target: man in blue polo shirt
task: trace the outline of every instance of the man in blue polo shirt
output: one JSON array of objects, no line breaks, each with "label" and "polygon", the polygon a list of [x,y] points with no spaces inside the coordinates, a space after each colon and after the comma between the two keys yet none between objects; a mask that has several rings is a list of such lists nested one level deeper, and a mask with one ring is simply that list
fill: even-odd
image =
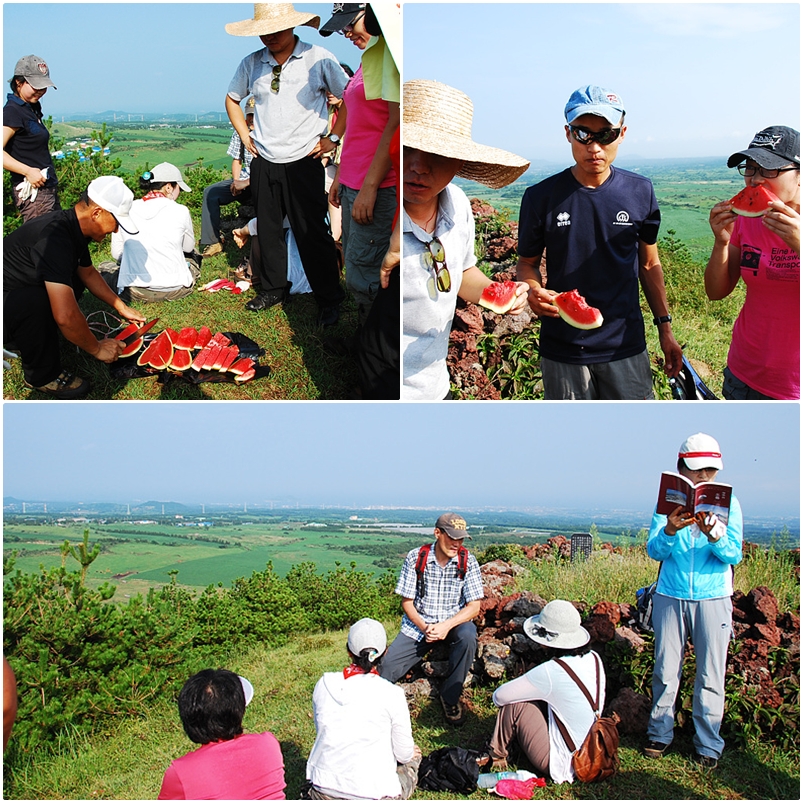
[{"label": "man in blue polo shirt", "polygon": [[[348,79],[335,56],[323,48],[302,42],[294,33],[294,26],[319,27],[320,17],[297,11],[289,3],[255,4],[255,18],[226,25],[227,33],[240,36],[259,36],[265,48],[248,55],[238,67],[226,97],[226,112],[243,143],[254,156],[251,166],[251,190],[256,212],[261,258],[258,270],[262,290],[245,305],[250,310],[265,310],[285,300],[287,288],[287,254],[283,221],[286,214],[295,235],[301,260],[319,308],[318,322],[325,327],[336,323],[345,293],[340,285],[337,251],[326,220],[328,209],[321,156],[335,149],[345,129],[345,115],[341,115],[329,134],[327,92],[340,99]],[[255,99],[254,131],[249,133],[240,103],[250,93]]]},{"label": "man in blue polo shirt", "polygon": [[[624,107],[619,95],[597,86],[586,86],[574,91],[565,108],[566,136],[571,145],[575,165],[527,189],[520,210],[518,279],[530,285],[529,304],[541,320],[540,349],[545,399],[653,399],[651,370],[639,300],[639,282],[655,319],[668,376],[676,376],[682,363],[682,350],[673,336],[657,244],[660,215],[651,181],[637,174],[612,166],[626,131]],[[577,289],[590,306],[599,308],[605,320],[600,328],[589,330],[576,329],[562,320],[552,300],[557,293]],[[546,253],[546,278],[539,269]]]}]

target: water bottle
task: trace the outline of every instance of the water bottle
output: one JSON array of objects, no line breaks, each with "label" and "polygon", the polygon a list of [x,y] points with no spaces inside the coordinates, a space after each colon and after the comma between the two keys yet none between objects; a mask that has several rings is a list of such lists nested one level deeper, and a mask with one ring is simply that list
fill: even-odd
[{"label": "water bottle", "polygon": [[536,774],[523,770],[510,771],[483,773],[478,776],[477,787],[483,789],[493,789],[498,781],[508,779],[523,781],[536,777]]}]

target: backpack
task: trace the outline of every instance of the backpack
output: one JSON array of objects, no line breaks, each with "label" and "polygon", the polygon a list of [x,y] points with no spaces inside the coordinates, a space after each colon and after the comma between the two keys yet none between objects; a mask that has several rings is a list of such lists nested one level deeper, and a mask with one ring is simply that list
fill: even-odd
[{"label": "backpack", "polygon": [[[425,596],[425,582],[424,573],[432,545],[428,543],[419,549],[418,555],[416,560],[415,569],[417,578],[416,591],[417,597],[421,599]],[[465,547],[461,545],[458,550],[457,558],[458,562],[457,572],[459,579],[464,580],[466,575],[468,564],[468,551]]]},{"label": "backpack", "polygon": [[641,630],[648,631],[653,631],[652,622],[653,597],[657,588],[657,580],[650,585],[636,590],[636,607],[637,611],[636,618],[636,623]]},{"label": "backpack", "polygon": [[619,745],[619,735],[617,727],[619,716],[614,712],[613,717],[600,717],[600,658],[594,653],[596,664],[597,691],[596,700],[592,699],[587,689],[572,669],[559,658],[553,660],[566,671],[583,693],[591,706],[595,716],[595,720],[580,748],[576,748],[564,724],[555,715],[555,721],[564,740],[572,753],[572,767],[577,780],[587,783],[605,779],[612,776],[618,771],[619,765],[618,749]]},{"label": "backpack", "polygon": [[418,787],[430,791],[451,791],[469,794],[476,790],[479,773],[479,767],[477,763],[480,752],[459,747],[444,747],[434,751],[422,759],[418,772]]}]

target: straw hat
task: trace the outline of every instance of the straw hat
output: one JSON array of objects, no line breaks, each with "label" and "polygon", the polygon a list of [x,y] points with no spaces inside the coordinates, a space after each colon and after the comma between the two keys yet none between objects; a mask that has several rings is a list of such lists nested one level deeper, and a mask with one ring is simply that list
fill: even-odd
[{"label": "straw hat", "polygon": [[482,183],[492,188],[500,188],[514,181],[526,171],[530,163],[521,157],[503,150],[474,143],[471,138],[471,128],[473,116],[473,104],[467,95],[447,85],[431,80],[414,80],[403,83],[403,143],[405,147],[414,148],[445,157],[463,160],[464,164],[455,175]]},{"label": "straw hat", "polygon": [[590,633],[581,626],[580,614],[570,602],[562,600],[553,600],[544,607],[539,615],[529,617],[523,624],[523,628],[527,636],[537,643],[548,647],[560,649],[571,649],[583,646],[590,640]]},{"label": "straw hat", "polygon": [[258,36],[270,34],[300,26],[308,26],[317,29],[320,24],[320,17],[307,13],[296,11],[291,3],[254,3],[254,18],[237,22],[225,24],[226,33],[237,36]]}]

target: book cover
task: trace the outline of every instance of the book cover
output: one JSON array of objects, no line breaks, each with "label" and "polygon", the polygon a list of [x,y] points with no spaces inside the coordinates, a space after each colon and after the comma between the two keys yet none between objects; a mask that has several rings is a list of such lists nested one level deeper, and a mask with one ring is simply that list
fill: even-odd
[{"label": "book cover", "polygon": [[724,483],[714,482],[705,482],[695,485],[687,478],[680,474],[673,472],[662,472],[659,490],[658,501],[656,509],[659,514],[668,515],[680,505],[691,513],[706,512],[713,512],[727,526],[732,492],[732,486]]}]

